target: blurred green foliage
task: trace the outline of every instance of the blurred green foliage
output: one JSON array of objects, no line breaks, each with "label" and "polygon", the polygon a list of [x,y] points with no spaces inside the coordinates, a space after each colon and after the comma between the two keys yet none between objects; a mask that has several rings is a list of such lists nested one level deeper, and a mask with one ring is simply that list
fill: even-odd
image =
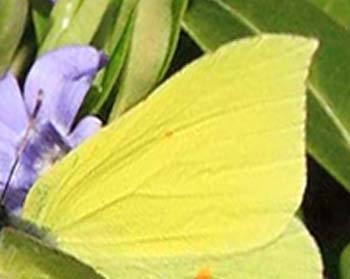
[{"label": "blurred green foliage", "polygon": [[22,35],[25,27],[28,5],[27,0],[0,0],[0,74],[4,72],[8,68],[11,61],[20,41]]},{"label": "blurred green foliage", "polygon": [[310,1],[318,7],[320,8],[331,17],[340,24],[344,26],[345,28],[349,29],[350,27],[350,1],[346,0],[308,0]]}]

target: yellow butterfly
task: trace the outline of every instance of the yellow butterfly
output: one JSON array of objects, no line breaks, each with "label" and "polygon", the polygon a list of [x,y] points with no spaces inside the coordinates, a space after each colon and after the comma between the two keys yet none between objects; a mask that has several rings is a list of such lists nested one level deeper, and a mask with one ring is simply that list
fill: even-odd
[{"label": "yellow butterfly", "polygon": [[0,273],[6,278],[53,278],[202,279],[257,278],[310,279],[321,278],[320,258],[316,247],[301,223],[293,217],[300,204],[305,184],[305,83],[312,55],[318,44],[310,39],[286,35],[262,35],[231,43],[193,63],[161,86],[146,100],[104,129],[59,163],[36,183],[26,201],[22,217],[37,227],[43,235],[35,236],[25,229],[4,228],[1,233],[0,250]]}]

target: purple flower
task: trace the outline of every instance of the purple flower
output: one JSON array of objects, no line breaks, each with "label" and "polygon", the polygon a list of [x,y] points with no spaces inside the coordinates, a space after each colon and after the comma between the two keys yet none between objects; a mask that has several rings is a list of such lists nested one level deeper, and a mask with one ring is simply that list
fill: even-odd
[{"label": "purple flower", "polygon": [[39,175],[60,158],[85,139],[97,131],[101,125],[100,119],[92,116],[85,117],[73,128],[74,120],[77,113],[97,71],[106,63],[106,58],[102,53],[91,47],[86,46],[64,47],[47,53],[36,61],[28,74],[24,87],[24,93],[22,97],[17,81],[11,73],[7,72],[0,80],[0,192],[4,191],[5,185],[9,185],[4,199],[5,207],[14,212],[19,210],[29,189]]}]

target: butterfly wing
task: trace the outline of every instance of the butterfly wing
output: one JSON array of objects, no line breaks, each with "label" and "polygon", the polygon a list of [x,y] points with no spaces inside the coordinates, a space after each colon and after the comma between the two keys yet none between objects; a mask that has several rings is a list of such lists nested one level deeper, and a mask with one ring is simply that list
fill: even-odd
[{"label": "butterfly wing", "polygon": [[192,279],[230,279],[234,278],[245,279],[268,279],[272,278],[291,279],[300,278],[301,273],[303,279],[322,279],[322,269],[320,257],[315,251],[318,251],[316,245],[311,239],[307,232],[298,220],[292,220],[285,231],[275,240],[268,243],[264,246],[238,253],[231,253],[229,248],[226,252],[211,254],[202,253],[171,255],[169,254],[152,257],[143,256],[135,257],[120,257],[114,259],[115,263],[108,268],[103,272],[110,278],[120,278],[137,279],[141,278],[154,279],[177,279],[181,278]]},{"label": "butterfly wing", "polygon": [[90,268],[82,264],[73,258],[60,252],[54,250],[44,245],[38,240],[31,238],[31,237],[13,229],[5,229],[1,232],[0,241],[0,278],[5,279],[75,279],[79,278],[90,279],[103,279]]},{"label": "butterfly wing", "polygon": [[[275,241],[269,245],[248,252],[235,254],[203,255],[189,255],[185,257],[155,258],[118,258],[118,268],[108,273],[113,273],[113,278],[122,278],[137,279],[145,277],[150,278],[179,278],[180,273],[185,278],[210,278],[212,273],[218,278],[231,278],[233,272],[237,278],[262,279],[264,274],[268,278],[280,278],[282,273],[284,278],[298,278],[301,273],[307,278],[320,278],[321,271],[320,260],[315,252],[316,248],[303,227],[298,221],[293,220],[284,233]],[[78,278],[91,279],[103,279],[90,268],[80,263],[73,258],[56,251],[29,237],[17,231],[11,230],[6,230],[1,233],[0,246],[0,278],[5,279],[74,279]]]},{"label": "butterfly wing", "polygon": [[[284,231],[300,203],[305,183],[304,127],[305,113],[305,81],[312,54],[317,44],[312,40],[284,35],[264,35],[230,44],[190,65],[163,85],[148,99],[73,152],[47,175],[40,179],[29,195],[24,211],[24,217],[39,225],[49,229],[59,248],[89,264],[108,278],[119,278],[121,262],[125,259],[141,259],[131,268],[123,269],[125,279],[138,270],[156,272],[148,262],[154,260],[164,267],[161,278],[187,278],[181,269],[176,268],[177,259],[188,259],[194,273],[198,272],[191,258],[204,255],[224,255],[247,252],[267,244]],[[231,269],[230,273],[212,278],[232,278],[235,271]]]}]

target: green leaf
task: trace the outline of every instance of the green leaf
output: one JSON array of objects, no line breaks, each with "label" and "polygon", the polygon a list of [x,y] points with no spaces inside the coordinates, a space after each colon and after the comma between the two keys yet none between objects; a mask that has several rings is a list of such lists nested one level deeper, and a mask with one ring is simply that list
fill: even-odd
[{"label": "green leaf", "polygon": [[4,72],[9,65],[19,43],[25,27],[27,10],[28,5],[27,0],[0,0],[0,75]]},{"label": "green leaf", "polygon": [[79,278],[90,279],[104,279],[98,275],[89,267],[81,263],[72,257],[65,254],[46,245],[41,241],[23,233],[12,229],[3,229],[0,233],[0,274],[1,278],[11,278],[22,279],[35,278],[58,279],[75,279]]},{"label": "green leaf", "polygon": [[187,4],[187,0],[140,0],[136,11],[130,43],[127,60],[123,68],[118,95],[110,117],[111,120],[117,117],[126,111],[146,96],[157,84],[161,80],[167,69],[174,53],[178,38],[180,29],[181,20]]},{"label": "green leaf", "polygon": [[93,41],[94,45],[102,49],[109,56],[109,62],[106,67],[100,72],[95,80],[93,88],[89,93],[88,97],[83,107],[82,114],[91,113],[95,114],[99,113],[103,118],[107,118],[106,113],[107,109],[103,109],[108,99],[112,99],[113,102],[116,96],[111,93],[119,77],[126,59],[130,45],[135,17],[135,11],[139,0],[130,0],[126,1],[116,0],[111,2],[98,31],[96,36]]},{"label": "green leaf", "polygon": [[40,48],[40,53],[44,52],[57,47],[69,44],[89,44],[94,36],[104,14],[108,8],[109,0],[90,1],[78,0],[59,0],[55,5],[50,15],[50,28]]},{"label": "green leaf", "polygon": [[350,1],[348,0],[308,0],[310,1],[314,4],[320,8],[330,16],[336,21],[348,29],[350,28]]},{"label": "green leaf", "polygon": [[36,35],[37,43],[40,45],[43,41],[49,29],[50,25],[50,11],[51,13],[52,4],[47,0],[31,0],[31,6],[33,22],[34,27]]},{"label": "green leaf", "polygon": [[25,34],[22,39],[20,45],[17,49],[12,59],[10,67],[10,71],[17,77],[20,79],[25,77],[28,70],[29,69],[35,55],[36,46],[34,41],[31,38],[33,37],[28,34]]},{"label": "green leaf", "polygon": [[104,50],[107,55],[112,55],[118,45],[122,40],[123,35],[128,28],[130,21],[133,16],[138,3],[141,0],[111,0],[109,7],[95,39],[94,38],[95,45],[100,45]]},{"label": "green leaf", "polygon": [[350,277],[350,243],[344,250],[341,256],[340,265],[340,279],[349,279]]},{"label": "green leaf", "polygon": [[223,43],[241,37],[256,33],[271,32],[293,33],[318,38],[322,44],[315,58],[308,84],[309,91],[307,136],[308,150],[329,172],[350,191],[350,84],[349,80],[350,72],[350,34],[342,27],[336,23],[311,3],[305,0],[248,0],[192,0],[184,20],[184,27],[201,48],[206,51],[213,50]]}]

